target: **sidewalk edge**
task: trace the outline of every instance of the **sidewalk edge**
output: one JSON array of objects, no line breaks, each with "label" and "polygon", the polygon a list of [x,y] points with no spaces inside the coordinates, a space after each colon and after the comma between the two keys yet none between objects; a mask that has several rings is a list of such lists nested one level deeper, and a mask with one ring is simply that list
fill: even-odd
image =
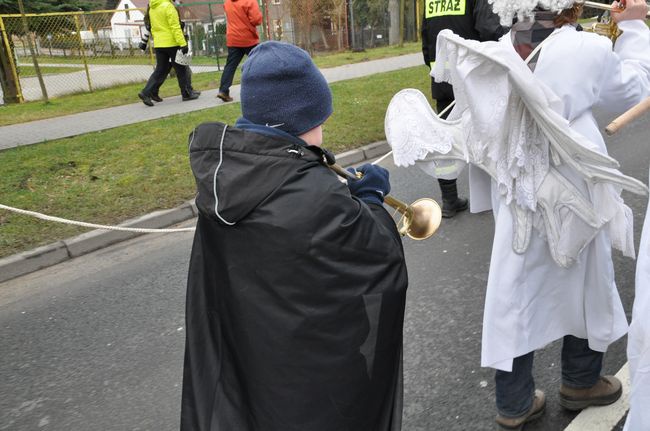
[{"label": "sidewalk edge", "polygon": [[[120,242],[125,241],[144,234],[119,231],[104,230],[98,229],[69,238],[0,259],[0,283],[46,268]],[[193,200],[172,209],[156,211],[127,221],[118,226],[127,227],[165,228],[191,219],[199,215]],[[336,156],[337,162],[343,166],[352,165],[384,154],[391,149],[386,141],[379,141],[360,148],[342,153]]]}]

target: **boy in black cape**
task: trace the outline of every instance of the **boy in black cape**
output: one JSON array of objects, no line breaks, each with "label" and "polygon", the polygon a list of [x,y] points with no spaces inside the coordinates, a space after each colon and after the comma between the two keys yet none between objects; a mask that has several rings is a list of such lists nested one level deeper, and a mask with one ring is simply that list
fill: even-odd
[{"label": "boy in black cape", "polygon": [[181,430],[284,431],[397,431],[401,429],[402,402],[402,335],[407,279],[402,243],[393,220],[381,203],[390,190],[387,170],[371,164],[360,167],[365,177],[346,186],[327,166],[324,159],[333,157],[321,149],[323,124],[332,112],[332,96],[326,81],[304,50],[281,42],[265,42],[253,50],[243,68],[241,84],[242,116],[233,128],[218,122],[201,124],[190,134],[190,159],[198,190],[196,199],[199,215],[190,264],[187,295],[187,332],[182,402]]}]

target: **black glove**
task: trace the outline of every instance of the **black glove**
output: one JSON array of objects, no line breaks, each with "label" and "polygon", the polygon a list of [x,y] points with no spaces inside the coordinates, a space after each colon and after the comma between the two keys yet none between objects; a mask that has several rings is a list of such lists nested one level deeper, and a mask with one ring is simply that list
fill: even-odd
[{"label": "black glove", "polygon": [[147,43],[143,42],[140,42],[138,46],[140,50],[146,51],[147,47]]},{"label": "black glove", "polygon": [[357,197],[367,203],[383,204],[384,196],[390,193],[389,172],[380,166],[369,164],[364,164],[358,169],[348,168],[349,172],[353,173],[359,172],[363,173],[363,177],[358,180],[348,180],[348,187],[352,195]]},{"label": "black glove", "polygon": [[184,55],[188,53],[189,47],[188,49],[188,45],[186,45],[180,48],[181,51]]}]

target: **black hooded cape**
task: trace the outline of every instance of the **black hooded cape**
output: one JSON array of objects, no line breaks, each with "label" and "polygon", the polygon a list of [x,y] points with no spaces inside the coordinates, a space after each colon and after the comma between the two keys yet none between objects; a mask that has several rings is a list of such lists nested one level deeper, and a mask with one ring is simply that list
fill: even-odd
[{"label": "black hooded cape", "polygon": [[382,206],[366,204],[351,196],[347,188],[323,162],[320,148],[300,145],[291,140],[228,127],[220,123],[204,123],[190,135],[190,159],[198,190],[196,201],[199,214],[189,270],[186,313],[187,331],[182,398],[181,431],[397,431],[401,429],[402,400],[402,334],[407,278],[402,246],[394,221]]}]

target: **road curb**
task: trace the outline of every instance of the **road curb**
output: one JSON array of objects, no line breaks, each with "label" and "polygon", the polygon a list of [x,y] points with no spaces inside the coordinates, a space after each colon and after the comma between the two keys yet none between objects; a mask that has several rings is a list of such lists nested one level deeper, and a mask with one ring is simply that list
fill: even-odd
[{"label": "road curb", "polygon": [[[144,234],[138,233],[98,229],[73,237],[0,259],[0,283],[74,258]],[[157,211],[124,222],[120,227],[165,228],[191,219],[199,215],[194,201],[189,201],[176,208],[165,210]],[[384,154],[391,150],[386,141],[380,141],[360,148],[342,153],[336,156],[337,162],[343,166],[349,166]]]}]

